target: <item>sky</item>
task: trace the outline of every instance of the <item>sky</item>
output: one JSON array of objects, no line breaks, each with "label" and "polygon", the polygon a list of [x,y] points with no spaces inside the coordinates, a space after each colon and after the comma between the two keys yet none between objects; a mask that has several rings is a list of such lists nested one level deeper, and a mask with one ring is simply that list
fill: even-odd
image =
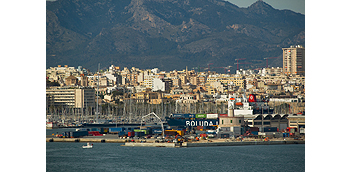
[{"label": "sky", "polygon": [[[265,2],[273,7],[273,8],[281,10],[285,9],[289,9],[290,10],[298,13],[305,14],[305,0],[262,0]],[[247,7],[256,2],[258,0],[226,0],[240,7]]]}]

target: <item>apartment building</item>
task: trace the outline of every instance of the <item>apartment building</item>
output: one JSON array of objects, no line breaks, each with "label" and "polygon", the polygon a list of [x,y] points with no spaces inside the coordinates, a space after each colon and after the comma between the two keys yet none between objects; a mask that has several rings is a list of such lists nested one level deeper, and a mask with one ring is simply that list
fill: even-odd
[{"label": "apartment building", "polygon": [[153,87],[153,80],[154,78],[158,78],[159,76],[160,75],[148,74],[150,75],[145,75],[144,78],[144,84],[143,85],[147,88],[148,88],[152,89]]},{"label": "apartment building", "polygon": [[50,89],[46,89],[47,105],[48,107],[53,106],[60,106],[64,107],[67,106],[77,108],[94,107],[95,103],[95,91],[94,89],[86,88],[82,89],[78,88],[77,89],[59,88],[54,88]]},{"label": "apartment building", "polygon": [[48,69],[46,69],[46,76],[47,76],[49,81],[59,81],[60,79],[64,79],[72,75],[73,76],[78,77],[80,76],[80,72],[73,67],[68,67],[68,65],[63,66],[63,67],[60,65],[57,66],[59,67],[51,67]]},{"label": "apartment building", "polygon": [[287,75],[294,74],[300,75],[304,76],[305,72],[305,49],[303,46],[299,45],[295,46],[291,46],[290,48],[282,48],[283,52],[283,73]]},{"label": "apartment building", "polygon": [[163,92],[169,92],[170,90],[171,85],[172,87],[172,80],[167,78],[162,78],[164,79],[158,78],[153,78],[153,82],[152,89],[154,91],[159,91],[159,90]]}]

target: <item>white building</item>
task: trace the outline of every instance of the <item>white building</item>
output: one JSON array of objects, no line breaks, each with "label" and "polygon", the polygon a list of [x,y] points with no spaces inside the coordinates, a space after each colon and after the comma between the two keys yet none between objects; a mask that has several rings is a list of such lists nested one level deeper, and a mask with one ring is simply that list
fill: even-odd
[{"label": "white building", "polygon": [[162,91],[165,91],[165,82],[161,81],[163,80],[158,78],[153,78],[152,89],[152,91],[160,91],[158,90]]},{"label": "white building", "polygon": [[158,78],[159,76],[158,75],[150,74],[148,75],[144,75],[144,83],[143,81],[144,84],[143,85],[147,88],[151,88],[152,90],[153,84],[153,80],[154,78]]}]

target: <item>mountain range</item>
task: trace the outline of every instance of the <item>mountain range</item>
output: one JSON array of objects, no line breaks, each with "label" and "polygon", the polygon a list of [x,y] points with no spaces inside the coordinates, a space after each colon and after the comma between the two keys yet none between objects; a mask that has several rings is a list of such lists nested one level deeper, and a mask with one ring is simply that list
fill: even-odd
[{"label": "mountain range", "polygon": [[[58,0],[46,2],[46,67],[61,65],[82,66],[96,72],[99,62],[103,69],[113,64],[122,67],[135,67],[146,69],[157,67],[162,70],[169,70],[199,67],[203,69],[212,63],[210,67],[217,67],[234,66],[230,70],[236,69],[236,59],[246,58],[240,61],[240,68],[257,68],[266,66],[265,57],[282,57],[282,48],[292,45],[305,45],[305,15],[288,10],[279,10],[260,0],[245,8],[241,8],[229,2],[222,0],[100,0]],[[282,58],[270,59],[269,66],[282,66]]]}]

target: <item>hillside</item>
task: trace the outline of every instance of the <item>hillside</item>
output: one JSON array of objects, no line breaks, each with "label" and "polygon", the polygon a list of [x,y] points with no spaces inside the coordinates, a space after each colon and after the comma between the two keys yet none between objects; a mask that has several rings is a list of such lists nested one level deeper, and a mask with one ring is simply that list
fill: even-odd
[{"label": "hillside", "polygon": [[[245,62],[253,64],[240,67],[254,68],[266,66],[263,58],[281,56],[282,52],[281,48],[297,44],[304,45],[305,41],[305,19],[304,15],[287,10],[279,10],[275,9],[263,1],[258,1],[247,8],[241,8],[226,1],[218,0],[114,0],[80,0],[60,0],[52,2],[47,2],[47,67],[59,65],[83,66],[93,71],[97,70],[97,63],[106,68],[111,64],[119,66],[146,68],[158,67],[163,70],[183,69],[186,65],[190,68],[198,66],[205,67],[209,63],[213,63],[214,67],[233,65],[236,58],[246,58]],[[280,58],[269,62],[275,66],[283,64]]]}]

